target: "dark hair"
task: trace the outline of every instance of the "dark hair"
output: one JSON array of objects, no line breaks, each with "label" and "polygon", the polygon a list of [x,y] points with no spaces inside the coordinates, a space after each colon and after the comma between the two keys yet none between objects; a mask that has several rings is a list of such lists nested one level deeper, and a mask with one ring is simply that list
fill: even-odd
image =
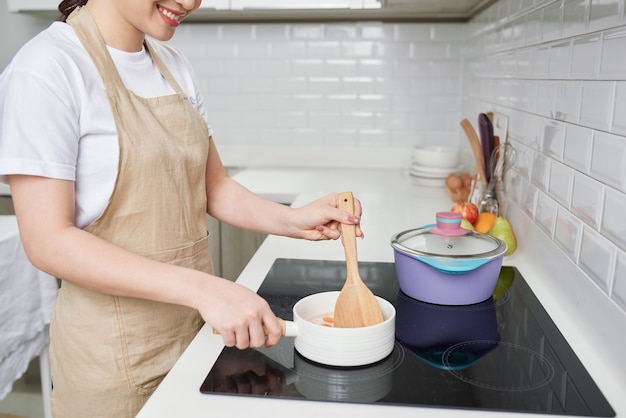
[{"label": "dark hair", "polygon": [[67,18],[77,7],[84,6],[89,0],[64,0],[59,4],[58,9],[62,16],[61,20],[65,22]]}]

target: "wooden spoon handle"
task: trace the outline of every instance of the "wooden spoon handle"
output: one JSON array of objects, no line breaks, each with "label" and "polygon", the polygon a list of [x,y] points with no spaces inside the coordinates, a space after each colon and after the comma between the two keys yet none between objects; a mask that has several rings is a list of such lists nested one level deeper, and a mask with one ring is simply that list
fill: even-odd
[{"label": "wooden spoon handle", "polygon": [[485,167],[483,159],[480,141],[476,132],[470,122],[466,119],[461,121],[461,125],[469,141],[474,157],[476,166],[476,170],[480,177],[480,181],[485,182],[486,178]]},{"label": "wooden spoon handle", "polygon": [[[356,225],[350,224],[342,223],[342,237],[341,237],[346,259],[347,275],[346,283],[350,282],[359,277],[356,242]],[[338,208],[343,210],[354,215],[355,209],[353,194],[350,192],[343,192],[339,194]]]}]

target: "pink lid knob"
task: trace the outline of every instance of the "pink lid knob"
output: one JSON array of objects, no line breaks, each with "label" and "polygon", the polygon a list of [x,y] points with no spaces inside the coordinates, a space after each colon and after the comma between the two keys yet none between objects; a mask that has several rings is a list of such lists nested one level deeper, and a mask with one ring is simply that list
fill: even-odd
[{"label": "pink lid knob", "polygon": [[468,231],[462,228],[461,227],[461,221],[462,217],[460,213],[452,212],[436,212],[436,226],[431,229],[431,232],[437,234],[447,236],[454,236],[465,235]]}]

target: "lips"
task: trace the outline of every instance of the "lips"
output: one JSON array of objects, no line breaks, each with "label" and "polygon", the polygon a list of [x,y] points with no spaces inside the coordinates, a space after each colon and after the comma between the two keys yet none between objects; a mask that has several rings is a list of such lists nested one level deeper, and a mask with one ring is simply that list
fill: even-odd
[{"label": "lips", "polygon": [[180,14],[173,11],[165,8],[157,4],[157,8],[159,12],[164,19],[167,23],[173,26],[177,26],[179,25],[181,20],[184,16],[184,14]]}]

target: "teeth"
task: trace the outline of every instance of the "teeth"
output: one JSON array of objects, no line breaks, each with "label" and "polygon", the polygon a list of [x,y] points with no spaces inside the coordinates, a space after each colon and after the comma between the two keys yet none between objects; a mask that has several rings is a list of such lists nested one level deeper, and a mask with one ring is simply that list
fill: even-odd
[{"label": "teeth", "polygon": [[177,21],[179,21],[180,17],[180,16],[174,14],[166,10],[159,6],[158,9],[160,12],[162,14],[170,19]]}]

